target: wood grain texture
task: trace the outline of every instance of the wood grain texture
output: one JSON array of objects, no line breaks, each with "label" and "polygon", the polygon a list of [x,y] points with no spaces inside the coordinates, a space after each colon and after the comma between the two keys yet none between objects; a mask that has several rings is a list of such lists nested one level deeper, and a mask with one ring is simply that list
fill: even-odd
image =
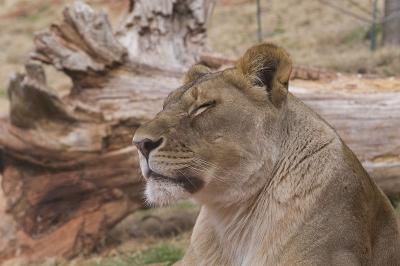
[{"label": "wood grain texture", "polygon": [[[34,260],[49,256],[63,256],[67,258],[91,252],[99,248],[108,230],[133,211],[144,207],[143,194],[143,182],[138,165],[136,149],[130,144],[135,128],[155,114],[167,93],[178,86],[184,68],[199,57],[198,52],[204,50],[205,24],[213,3],[207,0],[169,1],[158,1],[137,1],[128,12],[122,31],[115,35],[105,14],[96,12],[80,1],[64,9],[62,22],[36,34],[34,51],[24,73],[14,75],[10,81],[8,92],[10,103],[9,117],[0,120],[0,137],[1,199],[5,205],[0,210],[0,215],[5,218],[0,221],[0,262],[18,255]],[[42,64],[49,64],[62,71],[71,79],[73,85],[68,96],[60,97],[47,81]]]},{"label": "wood grain texture", "polygon": [[199,60],[198,59],[200,53],[206,50],[206,24],[215,4],[215,0],[193,0],[189,1],[181,0],[138,0],[134,2],[134,9],[129,14],[118,30],[116,35],[118,39],[129,51],[129,56],[132,61],[152,65],[156,65],[163,69],[169,69],[182,70]]},{"label": "wood grain texture", "polygon": [[352,149],[368,171],[382,189],[389,195],[395,195],[400,193],[400,92],[393,92],[377,91],[373,93],[351,92],[340,92],[328,89],[323,91],[320,90],[292,87],[291,91],[319,114],[335,128],[346,144]]},{"label": "wood grain texture", "polygon": [[[36,35],[35,40],[36,48],[31,57],[34,62],[27,63],[25,73],[13,75],[9,85],[10,116],[0,121],[0,169],[2,173],[0,195],[0,237],[0,262],[18,254],[33,259],[49,256],[71,257],[96,250],[104,239],[106,232],[127,215],[143,206],[143,181],[140,175],[135,148],[131,146],[131,139],[136,128],[153,117],[162,107],[163,98],[180,85],[183,72],[189,65],[199,60],[213,68],[222,68],[234,61],[211,56],[205,45],[206,26],[214,1],[208,0],[167,0],[158,5],[159,1],[135,0],[119,30],[114,34],[105,14],[95,12],[86,5],[79,2],[65,9],[63,21]],[[354,151],[370,173],[385,192],[392,195],[400,192],[400,99],[399,80],[385,81],[370,79],[358,79],[361,89],[354,85],[356,78],[325,71],[295,66],[290,90],[331,124]],[[71,93],[61,98],[46,80],[46,76],[41,64],[49,64],[64,72],[72,81]],[[307,85],[298,81],[310,81]],[[375,84],[367,89],[367,84]]]}]

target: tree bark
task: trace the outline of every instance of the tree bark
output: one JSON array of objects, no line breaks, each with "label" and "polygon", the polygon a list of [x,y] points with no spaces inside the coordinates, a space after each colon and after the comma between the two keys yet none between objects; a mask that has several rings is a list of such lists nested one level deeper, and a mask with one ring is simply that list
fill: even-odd
[{"label": "tree bark", "polygon": [[[375,181],[384,191],[388,196],[396,196],[400,195],[400,89],[393,91],[385,91],[378,87],[368,93],[352,89],[337,91],[328,84],[326,84],[327,88],[323,89],[292,87],[291,91],[298,97],[319,114],[335,128],[344,141],[354,152],[360,160],[367,171]],[[384,80],[379,84],[384,86],[385,82]],[[397,86],[400,86],[400,81],[397,79]]]},{"label": "tree bark", "polygon": [[[330,124],[334,127],[344,141],[355,153],[371,176],[387,195],[395,197],[400,196],[400,78],[373,78],[367,77],[363,78],[355,75],[345,75],[325,70],[296,66],[294,66],[291,75],[291,84],[289,91],[291,92],[319,114]],[[205,54],[201,58],[201,63],[211,67],[220,69],[227,65],[232,65],[234,61],[216,57]]]},{"label": "tree bark", "polygon": [[400,46],[400,0],[385,0],[383,28],[383,44],[386,46]]},{"label": "tree bark", "polygon": [[[0,122],[0,169],[2,173],[0,196],[0,262],[17,255],[33,259],[49,256],[70,257],[95,250],[103,240],[106,232],[128,214],[143,206],[143,181],[140,176],[135,149],[130,142],[136,127],[154,116],[161,108],[163,100],[169,92],[179,86],[184,69],[198,60],[216,69],[233,61],[210,56],[205,45],[207,19],[213,6],[212,0],[138,0],[133,1],[125,20],[114,34],[105,14],[93,12],[88,6],[79,2],[64,10],[64,21],[37,35],[35,39],[35,52],[30,57],[36,61],[27,63],[25,73],[15,75],[11,80],[8,90],[10,102],[10,117]],[[379,89],[387,81],[367,80],[359,87],[364,88],[367,82],[377,85],[367,93],[354,87],[356,77],[340,76],[330,72],[296,67],[292,77],[294,81],[291,90],[330,122],[359,157],[378,183],[389,194],[400,192],[400,123],[400,90],[383,91]],[[61,97],[49,86],[41,63],[52,65],[70,77],[73,85],[69,95]],[[393,80],[390,87],[400,88],[400,80]]]},{"label": "tree bark", "polygon": [[[200,0],[185,1],[181,0],[175,1],[143,0],[141,1],[132,1],[134,9],[129,14],[117,31],[116,36],[121,43],[129,49],[129,58],[134,62],[157,66],[164,69],[182,71],[189,65],[195,63],[198,58],[199,54],[205,50],[206,32],[206,27],[207,19],[211,14],[216,0]],[[165,19],[166,15],[170,19]]]},{"label": "tree bark", "polygon": [[[194,63],[205,48],[206,23],[213,6],[213,0],[165,0],[161,1],[137,0],[131,7],[117,34],[114,34],[105,13],[96,13],[85,4],[77,2],[63,11],[63,21],[36,35],[34,52],[24,74],[13,75],[8,90],[10,105],[10,115],[0,123],[0,168],[2,173],[0,200],[3,204],[0,210],[0,263],[17,255],[31,259],[53,256],[71,257],[93,251],[100,245],[107,231],[131,212],[143,207],[143,183],[138,166],[135,148],[130,144],[135,128],[155,114],[168,92],[179,85],[183,69]],[[69,95],[61,97],[46,83],[46,76],[41,63],[52,65],[69,76],[73,85]]]}]

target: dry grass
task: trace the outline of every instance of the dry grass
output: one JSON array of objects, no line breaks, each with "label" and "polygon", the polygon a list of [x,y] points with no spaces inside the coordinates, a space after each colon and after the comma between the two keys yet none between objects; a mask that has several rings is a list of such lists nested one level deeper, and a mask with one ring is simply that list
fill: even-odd
[{"label": "dry grass", "polygon": [[[265,36],[264,40],[278,43],[287,49],[292,56],[295,64],[320,67],[346,72],[362,72],[375,73],[381,75],[398,75],[400,68],[400,49],[379,48],[376,52],[372,53],[369,49],[369,41],[365,38],[369,27],[364,23],[343,14],[334,9],[324,6],[317,1],[277,0],[270,0],[264,3],[264,11],[262,19],[262,26]],[[231,57],[237,57],[248,47],[256,43],[256,8],[253,0],[246,4],[227,6],[221,6],[215,10],[215,14],[212,20],[209,33],[211,46],[221,53]],[[334,3],[362,15],[358,9],[341,0]],[[356,2],[370,9],[370,0],[359,0]]]},{"label": "dry grass", "polygon": [[[14,73],[23,71],[23,67],[29,56],[29,54],[33,49],[33,40],[35,32],[48,28],[50,24],[60,20],[62,11],[66,4],[74,2],[71,0],[0,0],[0,36],[0,98],[5,98],[4,92],[7,87],[10,76]],[[98,10],[103,10],[107,12],[113,24],[117,24],[128,1],[86,0],[91,6]],[[59,92],[65,92],[70,86],[70,81],[64,74],[60,73],[51,67],[46,67],[46,71],[49,84]],[[0,112],[5,108],[0,107]],[[0,101],[0,105],[4,102]]]},{"label": "dry grass", "polygon": [[[262,21],[262,25],[265,36],[264,40],[277,43],[288,49],[292,56],[295,64],[301,65],[322,67],[347,72],[365,72],[388,76],[397,74],[400,70],[400,49],[379,48],[374,54],[369,51],[369,44],[365,37],[368,30],[368,25],[333,9],[322,5],[319,1],[275,0],[263,2],[264,11]],[[0,0],[0,21],[2,25],[0,29],[0,91],[4,91],[7,86],[9,77],[14,71],[22,71],[23,65],[33,47],[33,41],[34,32],[47,28],[51,23],[60,20],[62,8],[73,0],[40,0],[36,1],[20,0]],[[243,0],[224,0],[216,8],[209,27],[210,45],[217,51],[227,56],[235,58],[239,55],[248,47],[256,43],[256,34],[255,1]],[[103,9],[109,13],[113,24],[117,24],[128,1],[87,0],[95,9]],[[50,84],[59,91],[65,91],[70,85],[68,79],[50,67],[46,69]],[[349,5],[348,1],[341,0],[336,3],[361,15],[362,13],[353,6]],[[370,10],[370,0],[357,0],[359,4]],[[237,5],[228,5],[231,1]],[[4,93],[0,93],[0,98],[4,97]]]},{"label": "dry grass", "polygon": [[[322,5],[318,1],[276,0],[264,1],[263,29],[266,34],[264,40],[278,43],[288,50],[292,56],[295,64],[327,68],[345,72],[365,72],[388,76],[397,74],[400,70],[400,49],[390,48],[381,48],[372,54],[369,50],[369,43],[365,38],[368,28],[365,24]],[[61,9],[73,0],[42,0],[38,1],[18,0],[0,0],[0,68],[0,113],[4,112],[7,108],[5,93],[9,77],[14,71],[21,71],[29,53],[33,47],[34,32],[44,29],[61,17]],[[225,56],[235,58],[242,53],[248,47],[256,43],[256,34],[255,1],[237,0],[226,0],[221,3],[233,1],[242,2],[237,5],[218,5],[210,23],[209,32],[210,46]],[[130,259],[140,259],[143,254],[156,254],[150,250],[155,249],[166,255],[176,255],[187,246],[190,233],[185,233],[180,236],[161,240],[165,244],[175,246],[174,250],[169,250],[160,245],[160,239],[153,238],[139,239],[128,239],[129,219],[134,219],[138,216],[132,216],[112,232],[120,236],[121,243],[103,250],[100,254],[87,258],[81,258],[68,262],[57,259],[51,259],[36,265],[129,265],[124,263]],[[119,16],[127,1],[88,0],[94,7],[112,10],[111,16],[113,24],[117,24]],[[50,67],[46,67],[48,79],[50,85],[59,91],[65,91],[70,86],[67,78]],[[370,0],[357,0],[360,4],[369,8]],[[347,2],[340,0],[336,2],[344,7]],[[16,262],[12,265],[26,265],[25,262]],[[347,6],[350,10],[357,11],[354,7]],[[400,219],[400,208],[397,215]],[[118,260],[124,260],[119,264]]]},{"label": "dry grass", "polygon": [[[167,222],[169,217],[176,217],[189,219],[191,224],[199,211],[199,206],[190,201],[183,201],[171,207],[138,211],[126,218],[111,231],[106,239],[105,243],[98,247],[98,252],[89,256],[81,256],[70,261],[60,258],[48,258],[42,261],[28,264],[31,266],[128,266],[151,265],[169,265],[182,257],[190,241],[191,230],[186,225],[186,229],[177,235],[171,236],[159,236],[156,231],[161,231],[160,227],[168,228]],[[143,222],[145,217],[150,216],[159,217],[164,221],[155,228]],[[28,265],[25,260],[18,258],[7,262],[4,266],[24,266]],[[140,235],[135,235],[138,230],[144,233]]]}]

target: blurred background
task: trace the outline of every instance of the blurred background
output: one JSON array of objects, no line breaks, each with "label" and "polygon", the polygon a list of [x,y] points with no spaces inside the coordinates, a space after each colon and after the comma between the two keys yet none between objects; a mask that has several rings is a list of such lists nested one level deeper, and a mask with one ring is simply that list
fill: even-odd
[{"label": "blurred background", "polygon": [[[296,65],[321,67],[342,72],[361,73],[366,73],[384,76],[397,76],[400,70],[400,49],[394,46],[400,45],[400,34],[397,27],[388,29],[386,35],[394,35],[384,42],[384,29],[383,24],[385,17],[384,0],[355,0],[321,1],[316,0],[299,2],[294,0],[281,1],[277,0],[261,0],[260,4],[261,8],[261,23],[262,39],[280,44],[289,51]],[[74,1],[52,0],[22,1],[16,0],[1,0],[0,19],[2,23],[0,44],[1,52],[0,90],[3,96],[8,82],[8,77],[13,71],[20,70],[33,47],[33,36],[35,32],[45,29],[52,23],[60,19],[61,13],[66,4]],[[216,51],[230,58],[236,58],[248,47],[258,41],[257,7],[256,0],[219,0],[209,21],[208,31],[209,45]],[[114,1],[86,0],[94,9],[106,11],[113,25],[118,25],[129,4],[128,0]],[[396,24],[400,19],[400,8],[393,3],[394,8],[386,17],[386,21]],[[376,41],[374,52],[370,51],[373,28]],[[374,5],[376,5],[376,17],[374,21]],[[397,2],[394,0],[386,0],[386,2]],[[58,75],[55,82],[59,79]]]},{"label": "blurred background", "polygon": [[[379,78],[379,83],[373,89],[394,90],[399,89],[392,83],[398,78],[400,69],[400,0],[340,0],[336,1],[322,0],[301,1],[293,0],[221,0],[216,2],[215,8],[207,23],[208,36],[207,43],[208,49],[218,56],[227,60],[234,60],[250,46],[260,41],[275,42],[288,50],[295,65],[345,75],[363,76],[372,83]],[[56,257],[41,259],[28,265],[96,265],[101,266],[122,265],[170,265],[181,257],[189,242],[190,232],[199,209],[197,205],[190,201],[184,201],[172,207],[137,211],[125,218],[113,228],[90,254],[82,254],[69,259]],[[61,21],[63,8],[74,1],[60,0],[37,0],[33,1],[13,0],[0,0],[0,115],[7,118],[10,103],[6,95],[11,73],[22,72],[30,54],[34,49],[34,34],[47,28],[52,24]],[[129,0],[87,0],[86,2],[96,11],[102,10],[107,13],[112,26],[116,28],[125,19],[125,15],[131,4]],[[63,73],[50,66],[44,66],[48,82],[61,98],[68,94],[73,82]],[[27,265],[23,259],[16,258],[4,265]],[[394,136],[400,136],[400,132],[392,132]],[[392,197],[393,204],[397,204],[396,197]],[[396,154],[391,156],[399,159]]]}]

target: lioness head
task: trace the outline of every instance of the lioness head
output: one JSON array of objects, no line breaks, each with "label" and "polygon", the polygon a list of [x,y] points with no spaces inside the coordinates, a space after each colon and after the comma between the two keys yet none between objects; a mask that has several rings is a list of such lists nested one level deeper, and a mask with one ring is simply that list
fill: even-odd
[{"label": "lioness head", "polygon": [[184,85],[170,93],[164,102],[162,111],[158,113],[154,119],[142,125],[135,133],[133,141],[138,148],[141,170],[147,181],[145,194],[150,204],[163,205],[191,196],[201,201],[226,202],[231,203],[246,199],[249,195],[249,191],[256,191],[261,185],[258,174],[262,169],[264,177],[272,172],[272,167],[276,159],[277,141],[279,137],[278,120],[285,107],[289,78],[291,71],[291,60],[284,50],[272,44],[262,44],[251,48],[243,55],[234,68],[212,73],[207,67],[200,65],[193,66],[185,76]]}]

